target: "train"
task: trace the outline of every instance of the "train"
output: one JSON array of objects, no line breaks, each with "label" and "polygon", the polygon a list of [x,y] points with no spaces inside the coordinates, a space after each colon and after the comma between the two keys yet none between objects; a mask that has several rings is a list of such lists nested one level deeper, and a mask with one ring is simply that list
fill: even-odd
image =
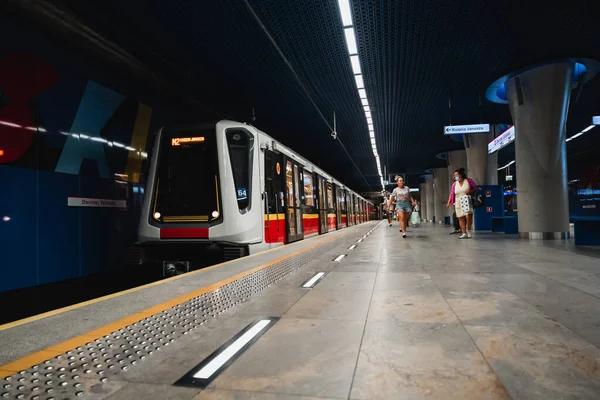
[{"label": "train", "polygon": [[138,232],[138,244],[143,262],[162,264],[164,275],[184,273],[192,268],[194,261],[205,258],[209,254],[226,261],[366,222],[374,204],[364,198],[294,151],[253,126],[242,122],[222,120],[215,123],[163,127],[157,133],[151,155]]}]

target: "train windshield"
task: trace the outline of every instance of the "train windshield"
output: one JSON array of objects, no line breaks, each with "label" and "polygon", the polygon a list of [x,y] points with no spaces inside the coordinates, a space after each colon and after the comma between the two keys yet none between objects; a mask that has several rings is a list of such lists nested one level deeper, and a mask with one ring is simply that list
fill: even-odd
[{"label": "train windshield", "polygon": [[181,131],[167,132],[163,131],[160,151],[156,185],[157,189],[153,215],[162,222],[180,223],[193,222],[208,222],[220,218],[220,210],[218,200],[218,166],[215,128],[191,131]]}]

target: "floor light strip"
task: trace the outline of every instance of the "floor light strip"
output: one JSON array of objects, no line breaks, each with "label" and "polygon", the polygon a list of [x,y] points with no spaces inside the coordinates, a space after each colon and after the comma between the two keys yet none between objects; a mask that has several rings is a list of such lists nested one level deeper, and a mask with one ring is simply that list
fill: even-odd
[{"label": "floor light strip", "polygon": [[340,262],[344,257],[345,259],[345,256],[347,255],[343,254],[338,256],[332,261],[336,262]]},{"label": "floor light strip", "polygon": [[352,250],[358,246],[356,245],[351,245],[348,249]]},{"label": "floor light strip", "polygon": [[267,331],[279,318],[263,318],[250,324],[219,349],[212,354],[175,384],[183,386],[195,386],[206,387],[220,372],[226,368],[238,357]]},{"label": "floor light strip", "polygon": [[312,288],[319,280],[325,276],[325,272],[319,272],[316,274],[310,279],[301,286],[304,288]]}]

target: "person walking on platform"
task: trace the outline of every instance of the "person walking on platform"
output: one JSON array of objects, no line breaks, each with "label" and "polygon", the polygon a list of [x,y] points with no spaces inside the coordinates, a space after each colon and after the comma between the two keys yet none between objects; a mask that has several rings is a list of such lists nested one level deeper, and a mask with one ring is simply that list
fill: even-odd
[{"label": "person walking on platform", "polygon": [[404,184],[403,176],[396,176],[397,186],[392,193],[391,202],[396,202],[396,210],[398,214],[398,218],[403,238],[406,238],[406,228],[408,225],[409,218],[412,212],[412,208],[411,205],[414,206],[415,202],[410,192],[410,188]]},{"label": "person walking on platform", "polygon": [[393,216],[393,205],[390,204],[390,194],[391,193],[387,192],[385,194],[384,205],[387,215],[387,217],[388,223],[390,227],[392,226]]},{"label": "person walking on platform", "polygon": [[473,223],[473,210],[472,197],[478,190],[476,183],[471,179],[466,176],[465,168],[460,168],[454,172],[454,179],[455,181],[452,186],[447,206],[455,205],[455,211],[458,218],[462,234],[459,238],[460,239],[472,238],[471,231]]}]

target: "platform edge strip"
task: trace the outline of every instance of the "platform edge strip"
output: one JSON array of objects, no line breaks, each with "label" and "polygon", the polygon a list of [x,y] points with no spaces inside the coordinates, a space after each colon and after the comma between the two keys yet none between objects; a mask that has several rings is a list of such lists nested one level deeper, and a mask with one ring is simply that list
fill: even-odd
[{"label": "platform edge strip", "polygon": [[[215,283],[180,296],[131,315],[49,347],[32,353],[4,365],[0,365],[0,379],[13,375],[34,365],[55,357],[77,347],[101,338],[111,333],[151,316],[172,308],[204,294],[214,291],[226,285],[285,260],[291,258],[335,240],[352,232],[349,229],[324,240],[268,262]],[[208,268],[215,268],[240,259],[215,265]],[[145,286],[146,287],[167,281],[162,280]],[[184,274],[173,278],[189,277],[189,274]],[[127,290],[126,292],[138,290],[143,287]],[[110,297],[116,297],[124,292],[119,292]]]}]

